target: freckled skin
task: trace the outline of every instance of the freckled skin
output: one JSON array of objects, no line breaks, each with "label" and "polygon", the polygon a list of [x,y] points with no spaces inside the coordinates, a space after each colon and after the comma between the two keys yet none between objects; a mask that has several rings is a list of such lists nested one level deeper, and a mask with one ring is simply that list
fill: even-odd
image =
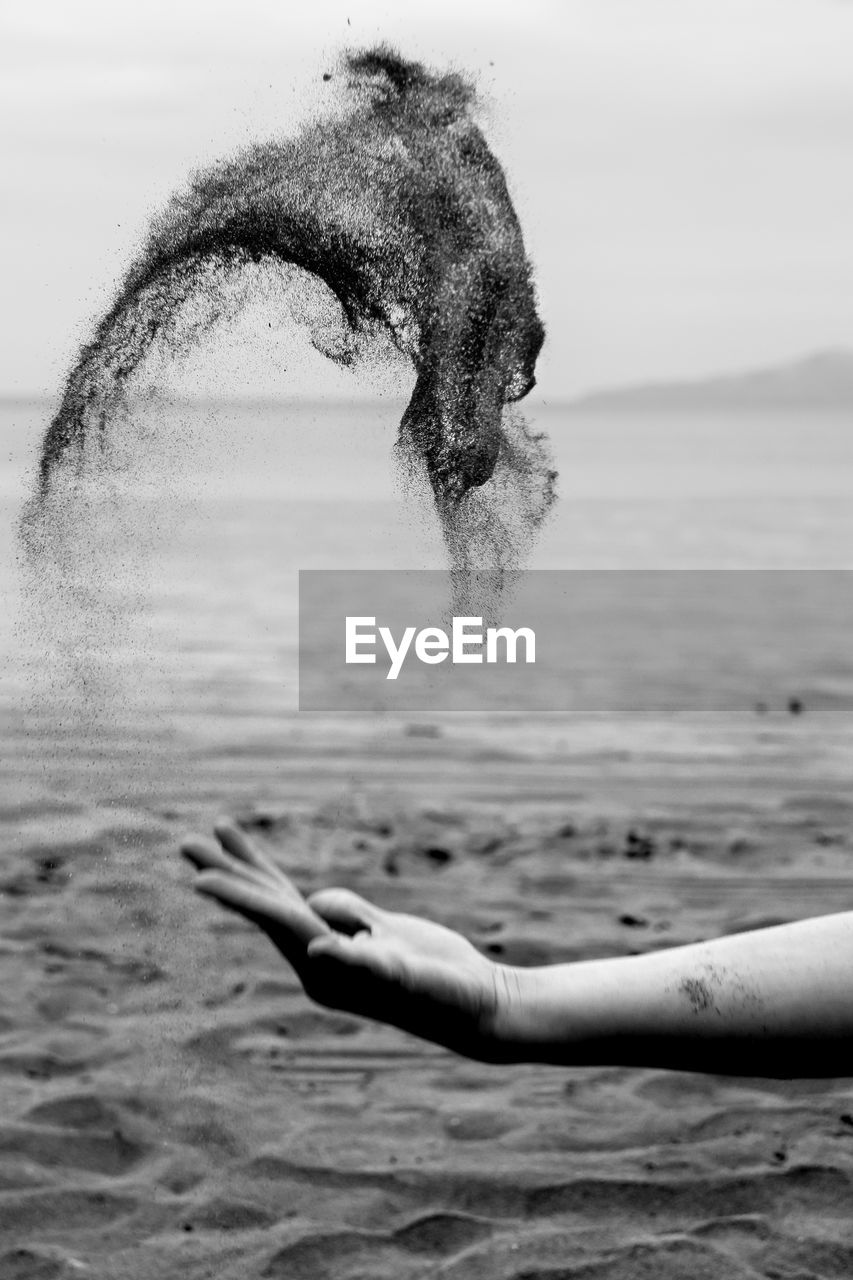
[{"label": "freckled skin", "polygon": [[[436,74],[383,48],[348,56],[334,82],[347,84],[344,113],[309,126],[293,139],[255,146],[195,176],[153,225],[144,248],[68,378],[62,403],[44,438],[40,474],[41,495],[46,498],[58,465],[109,429],[137,371],[155,342],[175,342],[175,317],[195,294],[221,289],[222,273],[262,260],[293,264],[323,281],[341,306],[342,340],[324,346],[324,353],[343,364],[352,361],[356,348],[348,338],[375,328],[385,329],[414,365],[417,383],[401,424],[401,438],[424,462],[439,506],[457,501],[491,477],[500,456],[510,456],[502,422],[504,407],[528,393],[545,333],[536,310],[530,266],[502,172],[473,119],[474,90],[461,76]],[[541,487],[546,507],[553,477],[541,463]]]},{"label": "freckled skin", "polygon": [[707,982],[700,978],[694,978],[690,977],[683,980],[680,985],[680,989],[687,999],[693,1011],[697,1013],[704,1012],[715,1007],[713,998]]}]

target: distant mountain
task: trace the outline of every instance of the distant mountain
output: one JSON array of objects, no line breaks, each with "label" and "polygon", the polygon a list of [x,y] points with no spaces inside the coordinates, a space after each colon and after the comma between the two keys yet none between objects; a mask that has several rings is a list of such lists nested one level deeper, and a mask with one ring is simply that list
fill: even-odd
[{"label": "distant mountain", "polygon": [[815,353],[796,361],[776,366],[688,381],[655,382],[593,392],[572,401],[572,408],[587,410],[777,409],[794,408],[853,409],[853,351],[839,349]]}]

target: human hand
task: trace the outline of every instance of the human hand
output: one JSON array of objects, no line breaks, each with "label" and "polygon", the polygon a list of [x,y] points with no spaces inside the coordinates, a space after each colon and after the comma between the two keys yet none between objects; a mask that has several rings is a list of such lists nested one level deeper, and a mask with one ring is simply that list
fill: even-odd
[{"label": "human hand", "polygon": [[201,836],[188,837],[180,849],[198,872],[195,889],[238,913],[264,931],[292,967],[310,998],[319,1004],[374,1019],[481,1061],[502,1060],[500,1031],[515,991],[513,971],[488,960],[460,934],[426,919],[383,910],[348,889],[328,887],[305,898],[277,865],[237,825],[225,820],[215,826],[216,840]]}]

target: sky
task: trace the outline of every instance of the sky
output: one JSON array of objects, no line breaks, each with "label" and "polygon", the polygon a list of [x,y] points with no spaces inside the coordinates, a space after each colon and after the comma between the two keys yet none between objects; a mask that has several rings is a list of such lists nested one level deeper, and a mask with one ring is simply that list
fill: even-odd
[{"label": "sky", "polygon": [[[324,102],[322,75],[342,48],[387,41],[407,55],[471,72],[481,89],[483,127],[505,168],[534,268],[548,339],[539,364],[539,396],[550,400],[607,385],[773,363],[826,347],[853,346],[853,0],[406,0],[234,0],[5,0],[0,15],[0,280],[0,393],[56,395],[75,352],[109,302],[151,219],[192,170],[253,141],[290,133]],[[239,393],[293,390],[269,346],[277,337],[253,318],[212,338],[205,358]]]}]

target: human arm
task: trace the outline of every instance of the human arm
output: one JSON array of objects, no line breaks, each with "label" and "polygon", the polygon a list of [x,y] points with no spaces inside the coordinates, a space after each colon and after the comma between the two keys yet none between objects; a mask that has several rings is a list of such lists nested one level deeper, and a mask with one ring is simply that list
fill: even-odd
[{"label": "human arm", "polygon": [[528,968],[496,964],[454,931],[419,917],[385,911],[346,889],[324,889],[305,898],[270,858],[236,826],[225,822],[217,827],[218,841],[196,836],[184,842],[183,852],[199,872],[196,888],[261,927],[291,964],[309,996],[320,1004],[385,1022],[471,1058],[492,1062],[539,1062],[563,1065],[638,1065],[739,1075],[835,1077],[853,1074],[853,912],[831,915],[645,954]]},{"label": "human arm", "polygon": [[853,1075],[853,912],[843,912],[639,955],[516,970],[519,995],[503,1016],[498,1035],[514,1058],[568,1065],[601,1064],[651,1066],[725,1074],[782,1077],[831,1077]]}]

